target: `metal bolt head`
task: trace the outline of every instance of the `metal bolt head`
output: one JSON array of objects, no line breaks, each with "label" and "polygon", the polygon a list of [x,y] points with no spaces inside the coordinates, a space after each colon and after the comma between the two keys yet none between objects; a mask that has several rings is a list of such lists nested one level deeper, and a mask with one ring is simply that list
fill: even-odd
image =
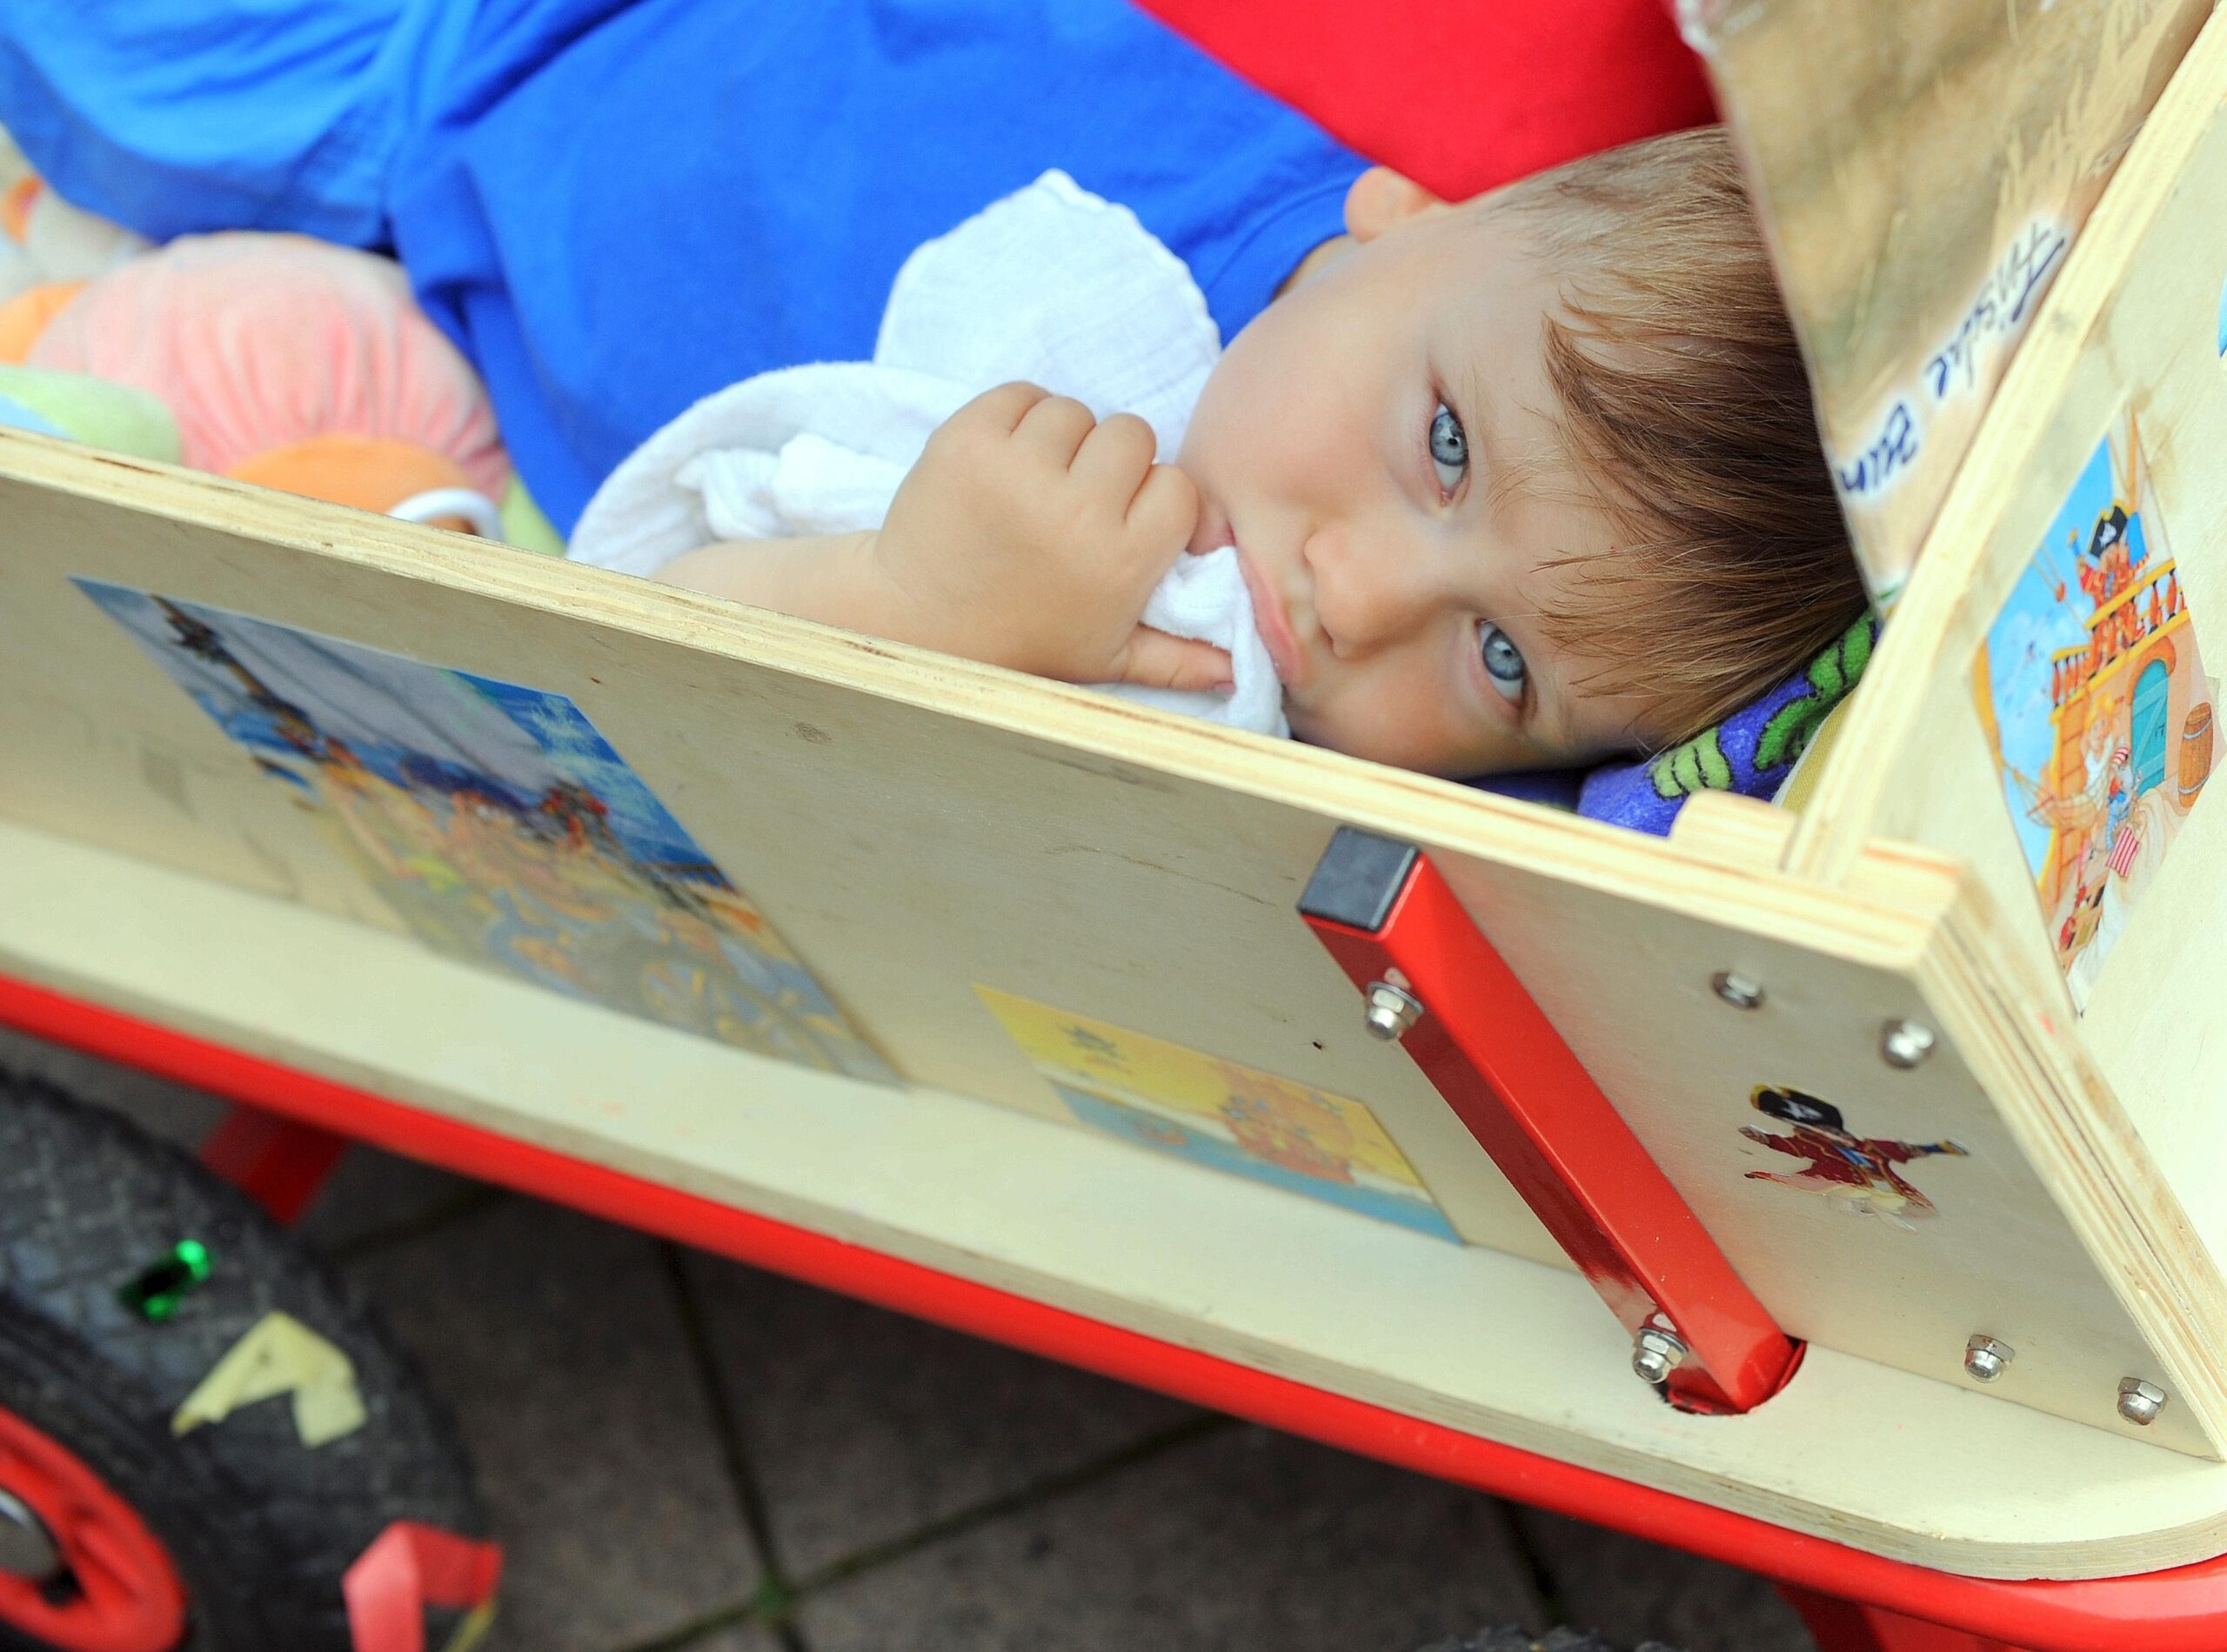
[{"label": "metal bolt head", "polygon": [[2015,1351],[2008,1345],[1984,1334],[1976,1334],[1969,1338],[1963,1358],[1964,1369],[1975,1381],[1992,1383],[2015,1357]]},{"label": "metal bolt head", "polygon": [[1766,995],[1761,984],[1737,972],[1726,971],[1716,973],[1711,980],[1712,989],[1722,1000],[1737,1008],[1749,1010],[1761,1007]]},{"label": "metal bolt head", "polygon": [[1668,1330],[1650,1326],[1639,1332],[1635,1340],[1632,1367],[1635,1374],[1652,1385],[1664,1382],[1685,1359],[1688,1350],[1681,1337]]},{"label": "metal bolt head", "polygon": [[62,1559],[55,1542],[37,1515],[25,1504],[4,1490],[0,1490],[0,1575],[39,1581],[53,1576],[62,1569]]},{"label": "metal bolt head", "polygon": [[2117,1408],[2119,1415],[2130,1424],[2145,1427],[2153,1422],[2167,1402],[2167,1396],[2163,1390],[2148,1381],[2130,1377],[2123,1380],[2119,1386]]},{"label": "metal bolt head", "polygon": [[1906,1070],[1918,1067],[1930,1055],[1936,1042],[1935,1035],[1929,1029],[1916,1022],[1897,1020],[1886,1024],[1883,1029],[1880,1047],[1881,1058],[1891,1067]]},{"label": "metal bolt head", "polygon": [[1370,983],[1366,990],[1367,1007],[1365,1020],[1368,1033],[1381,1040],[1391,1041],[1401,1038],[1421,1016],[1424,1007],[1419,1000],[1402,987],[1381,980]]}]

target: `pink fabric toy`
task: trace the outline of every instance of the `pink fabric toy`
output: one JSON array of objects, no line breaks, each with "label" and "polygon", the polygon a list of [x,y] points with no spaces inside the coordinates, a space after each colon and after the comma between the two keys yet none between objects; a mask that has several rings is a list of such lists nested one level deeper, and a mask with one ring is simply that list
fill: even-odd
[{"label": "pink fabric toy", "polygon": [[181,238],[93,280],[44,326],[28,352],[28,365],[91,374],[151,392],[175,414],[185,465],[228,473],[261,455],[332,435],[392,439],[426,448],[452,462],[478,492],[501,499],[511,470],[481,384],[463,358],[418,310],[400,269],[381,257],[292,235],[237,232]]}]

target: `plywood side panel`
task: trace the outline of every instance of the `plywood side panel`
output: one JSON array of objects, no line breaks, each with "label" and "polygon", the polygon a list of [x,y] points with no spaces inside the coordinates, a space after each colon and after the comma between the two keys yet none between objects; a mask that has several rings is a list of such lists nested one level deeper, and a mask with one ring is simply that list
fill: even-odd
[{"label": "plywood side panel", "polygon": [[[329,847],[287,860],[298,799],[225,738],[67,578],[87,575],[566,695],[640,774],[907,1080],[1054,1117],[1063,1107],[976,994],[984,985],[1357,1101],[1373,1112],[1461,1239],[1525,1255],[1552,1255],[1534,1221],[1401,1051],[1365,1036],[1352,989],[1294,914],[1295,896],[1334,826],[1350,823],[1422,844],[1773,1311],[1817,1341],[1952,1382],[1967,1334],[2012,1326],[2025,1350],[2003,1396],[2110,1430],[2117,1380],[2157,1370],[2177,1401],[2144,1439],[2203,1453],[2227,1436],[2227,1369],[2186,1325],[2219,1295],[2216,1276],[2194,1262],[2163,1269],[2145,1236],[2178,1215],[2131,1162],[2038,1153],[2013,1098],[1990,1098],[1925,980],[1963,893],[1953,866],[1912,862],[1902,905],[1864,900],[1428,779],[1129,708],[1107,699],[439,534],[24,441],[0,493],[17,544],[0,577],[0,810],[41,829],[346,913]],[[1896,1073],[1877,1059],[1883,1021],[1926,1018],[1943,1046],[1923,1069]],[[1838,1112],[1858,1160],[1782,1116],[1792,1093]],[[1725,967],[1757,974],[1771,998],[1752,1015],[1729,1009],[1709,984]],[[184,809],[149,781],[148,752],[197,777]],[[2097,1182],[2123,1195],[2098,1214]],[[1824,1160],[1867,1167],[1836,1180]]]},{"label": "plywood side panel", "polygon": [[[2046,980],[2052,950],[1976,708],[1972,664],[1996,617],[2104,431],[2123,408],[2132,411],[2196,633],[2218,660],[2227,647],[2227,372],[2217,331],[2227,247],[2227,19],[2209,26],[2130,154],[2068,265],[1938,523],[1922,564],[1849,712],[1850,728],[1796,832],[1784,864],[1804,875],[1838,877],[1873,835],[1910,839],[1964,859],[1984,880],[2014,942]],[[2213,1255],[2227,1254],[2227,1198],[2214,1168],[2227,1154],[2227,1043],[2212,1035],[2216,983],[2227,979],[2227,823],[2218,803],[2199,800],[2096,979],[2082,1024],[2083,1040]]]},{"label": "plywood side panel", "polygon": [[1695,1419],[1670,1411],[1630,1378],[1621,1334],[1580,1280],[1487,1249],[1457,1248],[966,1100],[819,1075],[558,999],[307,909],[0,824],[0,968],[448,1116],[1317,1386],[1918,1564],[1988,1576],[2110,1576],[2207,1557],[2227,1547],[2227,1468],[1817,1348],[1788,1391],[1745,1419]]},{"label": "plywood side panel", "polygon": [[1681,9],[1749,161],[1817,395],[1822,424],[1861,556],[1876,592],[1901,587],[2042,293],[2210,7],[2204,0],[1905,0],[1850,6],[1834,0],[1706,0]]}]

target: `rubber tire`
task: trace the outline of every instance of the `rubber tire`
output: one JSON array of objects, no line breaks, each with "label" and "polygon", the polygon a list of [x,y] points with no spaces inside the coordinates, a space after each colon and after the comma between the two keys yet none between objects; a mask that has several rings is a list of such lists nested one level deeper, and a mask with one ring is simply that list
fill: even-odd
[{"label": "rubber tire", "polygon": [[[347,1568],[391,1522],[407,1518],[473,1538],[487,1532],[467,1462],[450,1421],[391,1338],[307,1247],[184,1154],[47,1084],[0,1071],[0,1402],[73,1450],[134,1508],[165,1546],[189,1595],[189,1626],[178,1652],[351,1652],[340,1580]],[[216,1362],[272,1309],[290,1314],[348,1354],[370,1419],[363,1428],[312,1450],[301,1444],[284,1395],[258,1402],[177,1438],[170,1419]],[[150,1323],[118,1300],[119,1288],[187,1237],[210,1247],[214,1270],[167,1323]],[[429,1646],[442,1647],[458,1614],[429,1614]],[[44,1646],[0,1624],[0,1652]]]}]

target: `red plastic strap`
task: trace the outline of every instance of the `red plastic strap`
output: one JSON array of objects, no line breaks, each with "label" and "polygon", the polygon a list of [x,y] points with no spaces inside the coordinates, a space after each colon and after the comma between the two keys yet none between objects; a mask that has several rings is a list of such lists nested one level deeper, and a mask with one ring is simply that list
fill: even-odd
[{"label": "red plastic strap", "polygon": [[1680,39],[1668,0],[1140,0],[1142,5],[1247,79],[1300,109],[1362,154],[1395,168],[1447,199],[1461,199],[1561,163],[1649,136],[1710,123],[1717,115],[1701,61]]},{"label": "red plastic strap", "polygon": [[345,1572],[342,1585],[348,1614],[353,1652],[425,1652],[425,1610],[428,1606],[465,1610],[492,1599],[499,1578],[502,1555],[498,1544],[467,1539],[420,1522],[398,1521],[387,1527]]}]

